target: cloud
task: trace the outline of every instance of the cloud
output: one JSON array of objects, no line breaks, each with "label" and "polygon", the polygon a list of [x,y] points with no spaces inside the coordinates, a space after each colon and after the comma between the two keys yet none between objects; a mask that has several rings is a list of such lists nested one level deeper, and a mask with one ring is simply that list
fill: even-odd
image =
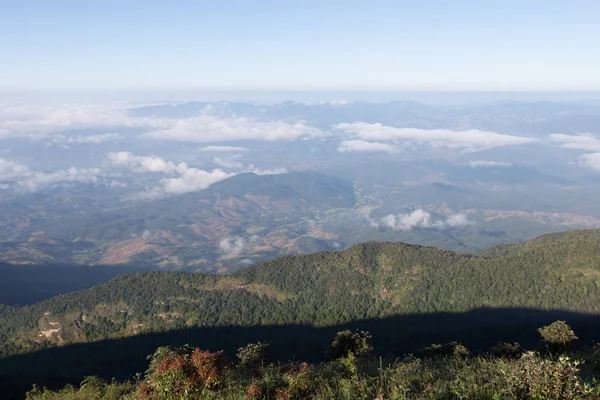
[{"label": "cloud", "polygon": [[336,125],[334,129],[342,130],[352,138],[370,141],[388,141],[396,144],[405,143],[426,144],[435,148],[459,149],[465,152],[473,152],[496,147],[519,145],[535,142],[535,139],[477,130],[455,131],[443,129],[434,129],[430,130],[413,128],[399,128],[383,125],[379,123],[372,124],[363,122],[343,123]]},{"label": "cloud", "polygon": [[207,114],[196,117],[176,120],[168,128],[155,130],[139,135],[142,137],[165,140],[198,143],[218,142],[244,140],[265,140],[269,141],[280,140],[293,140],[305,137],[320,137],[325,135],[320,129],[299,122],[291,124],[283,121],[259,121],[247,118],[220,118]]},{"label": "cloud", "polygon": [[166,161],[160,157],[154,156],[136,156],[129,152],[108,152],[107,156],[111,164],[115,166],[128,168],[135,172],[160,172],[169,174],[176,173],[184,173],[188,168],[185,163],[176,164],[170,161]]},{"label": "cloud", "polygon": [[584,154],[579,157],[578,165],[598,171],[600,171],[600,139],[597,139],[593,134],[568,135],[564,134],[554,134],[549,136],[550,141],[559,144],[564,148],[588,151],[593,152],[588,154]]},{"label": "cloud", "polygon": [[585,167],[598,171],[600,171],[600,153],[592,153],[588,154],[585,154],[579,157],[579,164]]},{"label": "cloud", "polygon": [[[165,122],[159,120],[146,118],[133,118],[127,115],[126,109],[120,104],[109,103],[105,104],[79,104],[73,103],[59,104],[19,103],[0,108],[0,138],[15,137],[34,139],[40,139],[47,138],[57,133],[69,130],[98,129],[137,128],[155,129],[168,126]],[[92,135],[97,137],[90,140],[108,140],[100,135]]]},{"label": "cloud", "polygon": [[375,142],[370,142],[362,140],[343,140],[338,146],[338,152],[384,152],[392,154],[398,153],[402,150],[398,147],[390,144]]},{"label": "cloud", "polygon": [[513,165],[513,164],[509,162],[497,161],[490,161],[479,160],[475,161],[470,161],[469,163],[471,167],[509,167]]},{"label": "cloud", "polygon": [[226,159],[219,157],[214,157],[214,163],[219,166],[223,168],[236,170],[239,173],[254,173],[258,175],[270,175],[283,174],[288,172],[285,168],[266,169],[255,167],[253,163],[247,166],[231,158]]},{"label": "cloud", "polygon": [[224,237],[220,240],[219,244],[219,248],[221,252],[228,256],[237,256],[249,250],[259,239],[259,237],[253,234],[250,238],[246,239],[237,236],[233,237]]},{"label": "cloud", "polygon": [[591,134],[570,135],[562,134],[553,134],[549,136],[550,141],[561,145],[561,147],[571,149],[577,149],[589,151],[600,152],[600,140]]},{"label": "cloud", "polygon": [[68,169],[49,172],[28,172],[25,178],[20,179],[17,183],[16,187],[21,190],[34,191],[44,188],[66,183],[90,183],[97,182],[100,177],[105,173],[101,168],[80,168],[72,167]]},{"label": "cloud", "polygon": [[193,168],[187,168],[178,178],[166,178],[160,181],[163,185],[165,193],[170,194],[180,194],[199,191],[207,188],[214,183],[226,179],[235,175],[234,173],[227,173],[219,169],[209,171]]},{"label": "cloud", "polygon": [[37,171],[33,171],[23,165],[7,160],[0,158],[0,180],[8,181],[13,183],[7,184],[3,184],[4,189],[11,188],[26,191],[36,191],[48,187],[52,187],[59,184],[76,182],[83,183],[97,182],[100,177],[104,175],[104,171],[99,168],[79,168],[73,167],[63,170],[58,170],[49,172]]},{"label": "cloud", "polygon": [[460,214],[455,214],[449,217],[446,221],[446,225],[451,227],[464,226],[470,224],[470,223],[467,218],[466,215],[459,213]]},{"label": "cloud", "polygon": [[26,174],[29,172],[27,167],[23,165],[16,163],[12,161],[0,158],[0,180],[4,179],[8,180],[9,179],[17,178]]},{"label": "cloud", "polygon": [[224,253],[231,256],[236,256],[242,253],[246,244],[243,238],[239,237],[231,238],[225,237],[220,240],[219,245],[219,249]]},{"label": "cloud", "polygon": [[244,165],[242,163],[235,161],[230,158],[229,159],[225,159],[220,157],[214,157],[213,162],[217,165],[224,168],[233,169],[244,169]]},{"label": "cloud", "polygon": [[80,135],[68,137],[67,135],[57,134],[52,136],[52,142],[57,144],[64,143],[82,143],[97,144],[109,141],[115,141],[122,138],[122,136],[118,134],[114,133],[107,133],[105,134],[90,135],[86,136]]},{"label": "cloud", "polygon": [[[27,103],[0,107],[0,138],[15,137],[34,139],[47,139],[57,135],[63,135],[56,140],[74,143],[97,143],[120,138],[114,133],[101,133],[87,136],[83,135],[68,137],[63,136],[65,131],[90,129],[101,130],[135,129],[141,131],[140,137],[174,141],[200,143],[221,142],[237,140],[293,140],[305,137],[320,137],[326,135],[322,131],[301,121],[293,123],[278,120],[272,121],[261,121],[249,118],[235,117],[228,118],[211,114],[206,112],[198,116],[190,118],[171,118],[152,116],[137,117],[130,114],[126,104],[117,103],[95,104],[45,104]],[[228,151],[224,145],[204,151]]]},{"label": "cloud", "polygon": [[214,183],[228,178],[236,174],[234,173],[227,173],[220,169],[216,169],[209,171],[190,167],[184,162],[177,164],[155,156],[136,156],[129,152],[111,152],[106,154],[112,166],[127,168],[136,173],[161,173],[169,175],[178,175],[177,177],[169,178],[163,178],[160,182],[163,187],[151,189],[141,196],[145,198],[159,197],[166,194],[181,194],[203,190],[207,188]]},{"label": "cloud", "polygon": [[374,227],[384,226],[396,230],[410,231],[416,228],[425,228],[442,229],[448,227],[455,227],[467,225],[469,222],[464,214],[455,214],[448,217],[446,221],[440,220],[433,221],[432,217],[430,213],[421,209],[417,209],[411,213],[395,215],[391,214],[377,219],[367,218]]},{"label": "cloud", "polygon": [[242,147],[228,146],[207,146],[198,148],[199,153],[200,152],[242,152],[247,151],[247,148]]}]

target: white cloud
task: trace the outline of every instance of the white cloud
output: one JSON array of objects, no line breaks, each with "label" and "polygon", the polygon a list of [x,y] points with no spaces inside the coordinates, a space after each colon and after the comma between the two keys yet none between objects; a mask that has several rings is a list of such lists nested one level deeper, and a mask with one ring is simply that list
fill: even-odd
[{"label": "white cloud", "polygon": [[158,172],[170,174],[179,172],[180,173],[185,172],[188,168],[185,163],[176,164],[170,161],[166,161],[160,157],[154,156],[136,156],[129,152],[108,152],[107,156],[111,164],[115,166],[128,168],[135,172]]},{"label": "white cloud", "polygon": [[219,157],[214,157],[213,162],[217,165],[224,168],[231,169],[244,169],[244,165],[241,163],[231,159],[231,158],[227,159]]},{"label": "white cloud", "polygon": [[97,182],[99,178],[105,173],[101,168],[80,168],[72,167],[68,169],[48,172],[38,171],[33,171],[23,165],[7,160],[0,158],[0,180],[5,180],[11,182],[10,184],[3,184],[5,189],[11,188],[19,190],[30,191],[35,191],[43,188],[50,187],[60,184],[77,182],[82,183]]},{"label": "white cloud", "polygon": [[559,144],[564,148],[588,151],[593,152],[591,153],[581,155],[577,164],[600,172],[600,140],[591,134],[570,135],[562,134],[554,134],[549,136],[550,141]]},{"label": "white cloud", "polygon": [[559,144],[564,148],[585,150],[590,151],[600,151],[600,140],[591,134],[572,135],[560,134],[553,134],[549,136],[550,141]]},{"label": "white cloud", "polygon": [[398,147],[390,144],[375,142],[370,142],[362,140],[343,140],[338,146],[338,152],[384,152],[392,154],[398,153],[402,150]]},{"label": "white cloud", "polygon": [[12,161],[0,158],[0,179],[11,179],[19,177],[24,175],[29,172],[27,167],[23,165],[16,163]]},{"label": "white cloud", "polygon": [[52,142],[57,144],[62,143],[82,143],[97,144],[102,143],[108,141],[114,141],[122,138],[122,136],[118,134],[114,133],[107,133],[105,134],[90,135],[86,136],[80,135],[68,137],[68,136],[61,134],[57,134],[52,136]]},{"label": "white cloud", "polygon": [[215,116],[205,114],[197,117],[177,120],[173,121],[171,126],[142,134],[141,137],[175,141],[198,143],[219,142],[239,140],[293,140],[305,137],[319,137],[325,135],[321,130],[301,122],[291,124],[283,121],[259,121],[247,118],[219,118]]},{"label": "white cloud", "polygon": [[597,171],[600,171],[600,153],[592,153],[588,154],[585,154],[579,157],[579,164],[581,165]]},{"label": "white cloud", "polygon": [[[60,104],[51,104],[23,103],[0,108],[0,137],[20,137],[34,139],[40,139],[47,138],[58,132],[79,129],[103,129],[144,127],[148,129],[155,129],[168,126],[165,122],[159,120],[146,118],[131,118],[122,104],[76,104],[72,103]],[[107,138],[100,137],[91,140],[106,140]]]},{"label": "white cloud", "polygon": [[490,161],[479,160],[475,161],[470,161],[469,163],[471,167],[509,167],[513,165],[513,164],[509,162],[497,161]]},{"label": "white cloud", "polygon": [[219,157],[214,157],[214,163],[219,166],[223,168],[236,170],[239,173],[254,173],[258,175],[270,175],[283,174],[288,172],[285,168],[266,169],[255,167],[253,163],[248,166],[236,161],[230,157],[226,159]]},{"label": "white cloud", "polygon": [[[249,250],[253,247],[260,238],[253,234],[250,238],[246,239],[237,236],[233,237],[224,237],[220,240],[219,244],[219,248],[221,252],[229,256],[237,256]],[[247,262],[241,261],[245,264],[249,265]]]},{"label": "white cloud", "polygon": [[219,249],[224,253],[231,256],[236,256],[242,253],[246,244],[245,240],[240,237],[231,238],[223,237],[219,243]]},{"label": "white cloud", "polygon": [[72,167],[65,170],[60,170],[49,172],[31,172],[27,173],[26,177],[19,180],[16,186],[20,189],[30,191],[35,191],[47,187],[51,187],[59,184],[68,183],[90,183],[97,182],[99,178],[105,173],[101,168],[80,168]]},{"label": "white cloud", "polygon": [[417,228],[426,228],[441,229],[447,227],[455,227],[469,224],[469,222],[464,214],[455,214],[448,217],[445,221],[441,220],[434,221],[430,213],[421,209],[417,209],[411,213],[395,215],[391,214],[377,219],[367,218],[373,227],[384,226],[396,230],[408,231]]},{"label": "white cloud", "polygon": [[240,152],[247,151],[247,149],[243,147],[227,146],[207,146],[198,148],[199,153],[200,152]]},{"label": "white cloud", "polygon": [[470,224],[465,214],[464,214],[458,213],[460,214],[455,214],[449,217],[446,221],[446,225],[451,227],[464,226]]},{"label": "white cloud", "polygon": [[[57,135],[64,135],[56,139],[76,143],[97,143],[120,138],[114,133],[102,133],[91,135],[80,135],[68,138],[64,136],[65,131],[90,129],[113,130],[128,128],[135,128],[142,131],[140,136],[164,140],[201,143],[222,142],[237,140],[293,140],[305,137],[319,137],[325,135],[322,131],[303,122],[290,123],[282,121],[263,121],[247,118],[226,118],[207,113],[191,118],[166,118],[153,116],[137,117],[130,115],[126,104],[115,103],[101,104],[40,104],[30,103],[0,107],[0,139],[8,137],[17,137],[33,139],[46,139]],[[231,151],[224,146],[200,151]]]},{"label": "white cloud", "polygon": [[524,144],[535,142],[535,139],[501,134],[493,132],[476,130],[460,131],[455,131],[443,129],[434,129],[430,130],[413,128],[399,128],[383,125],[379,123],[372,124],[363,122],[337,124],[334,128],[344,131],[353,138],[370,141],[388,141],[396,144],[408,142],[419,144],[426,144],[436,148],[460,149],[464,152],[473,152],[491,148]]},{"label": "white cloud", "polygon": [[190,167],[184,162],[177,164],[155,156],[136,156],[129,152],[111,152],[106,154],[112,165],[127,168],[133,172],[140,173],[148,172],[159,173],[170,175],[178,175],[177,177],[160,179],[161,188],[150,189],[148,192],[141,194],[143,198],[148,198],[157,197],[167,194],[180,194],[199,191],[207,188],[214,183],[235,175],[235,173],[227,173],[220,169],[216,169],[209,171]]},{"label": "white cloud", "polygon": [[163,184],[165,193],[172,194],[180,194],[199,191],[207,188],[214,183],[226,179],[235,175],[234,173],[227,173],[219,169],[209,171],[193,168],[187,168],[178,178],[166,178],[160,181]]}]

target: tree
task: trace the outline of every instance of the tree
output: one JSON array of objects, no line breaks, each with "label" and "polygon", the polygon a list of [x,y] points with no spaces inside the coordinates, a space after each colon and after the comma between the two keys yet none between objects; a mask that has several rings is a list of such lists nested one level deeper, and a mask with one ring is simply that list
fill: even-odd
[{"label": "tree", "polygon": [[371,337],[370,333],[365,331],[355,331],[345,330],[337,333],[328,351],[329,358],[334,359],[347,357],[351,354],[358,358],[366,357],[372,352],[373,348],[370,343]]},{"label": "tree", "polygon": [[555,321],[555,322],[547,326],[537,329],[541,336],[542,341],[551,352],[564,352],[572,342],[578,338],[568,324],[564,321]]}]

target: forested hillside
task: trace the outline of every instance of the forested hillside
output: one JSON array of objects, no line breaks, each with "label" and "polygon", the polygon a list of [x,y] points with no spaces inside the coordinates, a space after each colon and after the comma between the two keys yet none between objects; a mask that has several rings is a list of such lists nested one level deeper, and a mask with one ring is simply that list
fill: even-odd
[{"label": "forested hillside", "polygon": [[378,319],[400,315],[448,312],[465,312],[479,308],[525,308],[593,313],[600,313],[600,230],[590,230],[544,236],[519,246],[488,251],[489,257],[462,255],[437,249],[396,243],[364,243],[341,251],[282,257],[227,276],[174,272],[146,272],[121,276],[91,289],[60,296],[28,307],[5,307],[0,310],[0,339],[4,356],[44,347],[195,327],[286,325],[328,326],[357,320]]}]

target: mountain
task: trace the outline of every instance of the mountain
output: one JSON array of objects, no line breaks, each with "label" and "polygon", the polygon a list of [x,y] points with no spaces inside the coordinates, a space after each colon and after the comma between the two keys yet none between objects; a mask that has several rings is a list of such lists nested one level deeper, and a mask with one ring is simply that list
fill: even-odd
[{"label": "mountain", "polygon": [[317,250],[332,249],[332,237],[309,224],[322,214],[335,209],[355,207],[356,199],[352,182],[318,173],[308,171],[271,175],[259,175],[252,173],[244,173],[216,183],[204,191],[143,202],[137,206],[87,212],[61,217],[58,224],[56,218],[41,218],[19,223],[28,227],[20,239],[0,243],[1,259],[12,262],[21,262],[87,264],[121,264],[167,268],[225,272],[277,255],[299,253],[303,245],[298,240],[308,233],[324,243]]},{"label": "mountain", "polygon": [[[434,313],[454,313],[486,308],[559,310],[592,314],[600,313],[600,229],[548,235],[520,245],[489,250],[484,256],[463,255],[434,248],[395,243],[366,242],[341,251],[282,257],[224,276],[177,272],[148,272],[124,275],[90,289],[58,296],[30,307],[0,307],[0,339],[2,356],[53,346],[182,329],[239,326],[245,327],[275,325],[330,326],[355,321]],[[507,329],[506,321],[486,320],[486,324],[498,329]],[[414,330],[408,326],[405,334]]]}]

